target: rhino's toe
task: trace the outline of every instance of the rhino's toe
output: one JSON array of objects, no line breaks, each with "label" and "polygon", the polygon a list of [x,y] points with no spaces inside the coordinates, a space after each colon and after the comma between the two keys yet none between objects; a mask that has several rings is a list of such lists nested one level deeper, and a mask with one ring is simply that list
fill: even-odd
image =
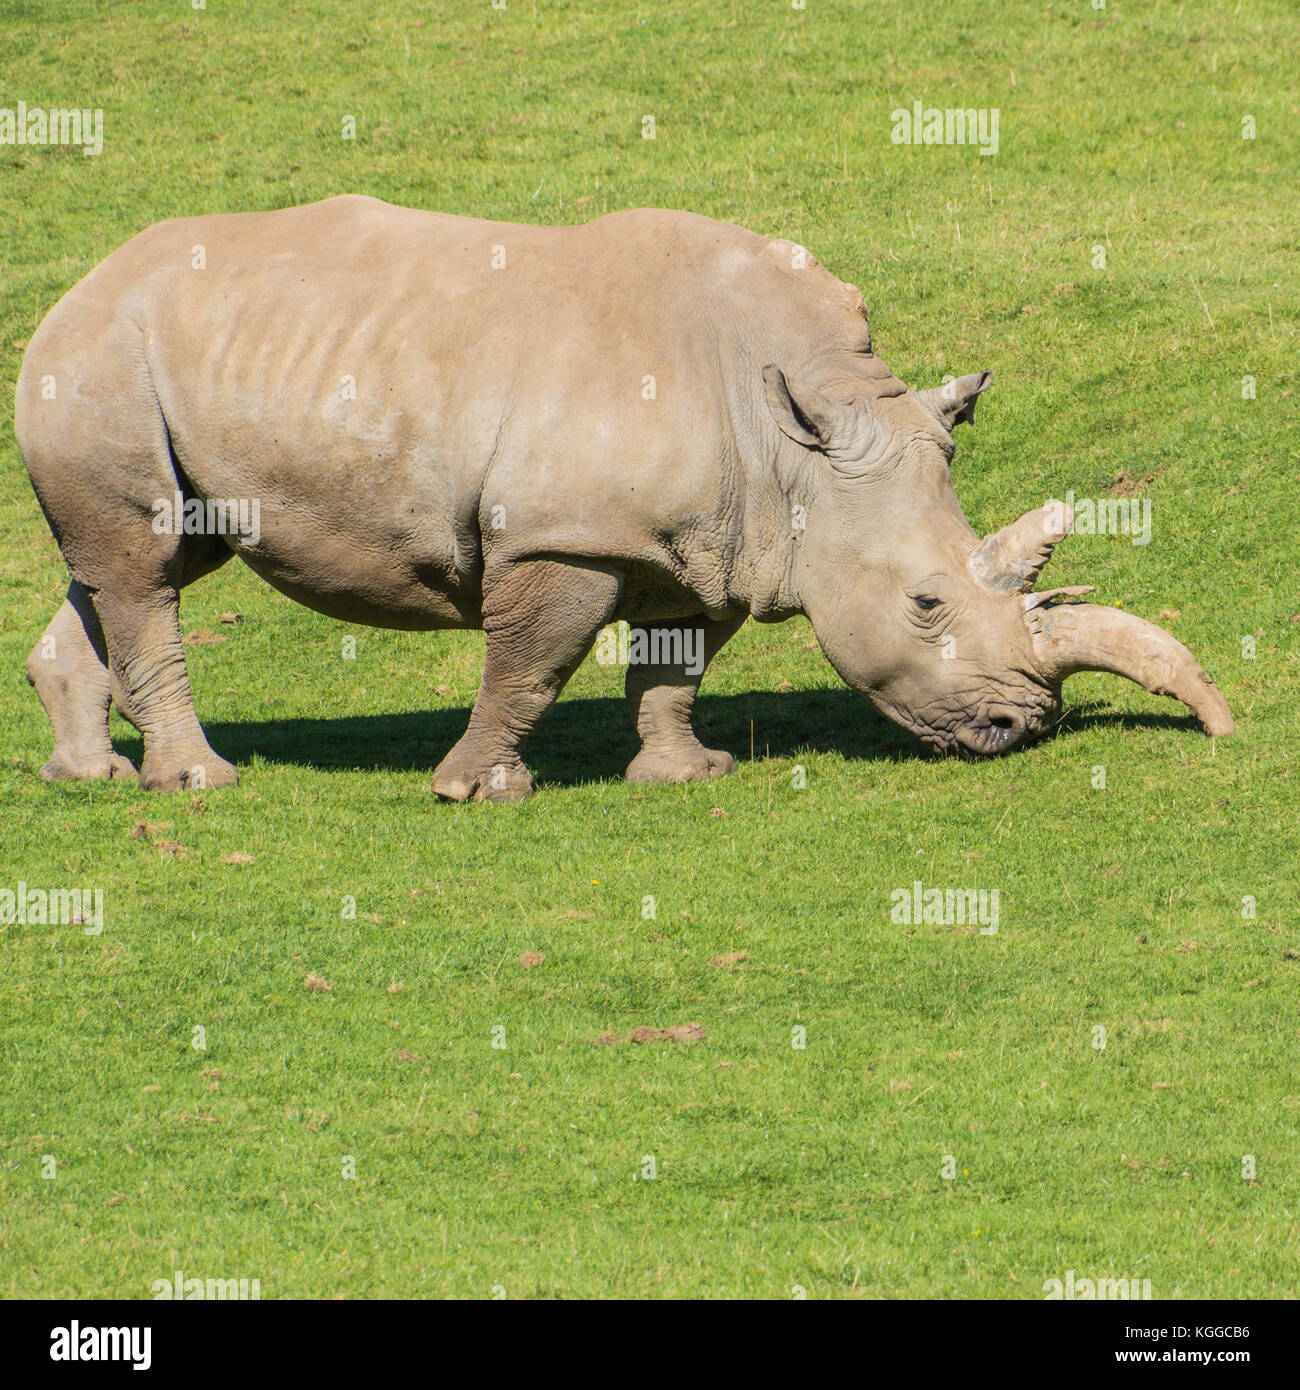
[{"label": "rhino's toe", "polygon": [[732,774],[737,769],[734,757],[726,751],[707,749],[698,744],[681,747],[643,749],[629,766],[625,775],[628,782],[643,784],[668,784],[707,780]]},{"label": "rhino's toe", "polygon": [[449,755],[433,773],[432,788],[440,798],[453,801],[504,802],[521,801],[532,795],[535,786],[533,777],[522,764],[512,765],[499,764],[486,768],[475,768],[460,762]]},{"label": "rhino's toe", "polygon": [[127,780],[136,776],[136,768],[130,760],[115,753],[79,757],[58,748],[40,770],[41,779],[52,782],[70,780]]},{"label": "rhino's toe", "polygon": [[524,800],[533,794],[535,787],[534,779],[526,768],[495,769],[474,793],[474,800],[482,802],[514,802]]},{"label": "rhino's toe", "polygon": [[237,785],[239,780],[237,769],[227,761],[210,753],[205,756],[191,760],[163,757],[146,757],[139,776],[139,785],[143,790],[170,793],[186,789],[208,790]]}]

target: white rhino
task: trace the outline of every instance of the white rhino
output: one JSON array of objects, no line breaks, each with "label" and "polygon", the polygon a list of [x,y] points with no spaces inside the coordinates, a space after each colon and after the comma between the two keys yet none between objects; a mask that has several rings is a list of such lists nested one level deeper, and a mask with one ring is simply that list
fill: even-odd
[{"label": "white rhino", "polygon": [[620,619],[700,634],[691,661],[680,643],[628,668],[626,691],[643,746],[626,773],[631,781],[678,782],[732,772],[732,756],[700,745],[688,718],[704,664],[749,616],[765,623],[804,613],[841,678],[934,750],[998,754],[1053,728],[1063,676],[1086,668],[1113,671],[1186,703],[1212,735],[1233,729],[1226,702],[1186,649],[1159,628],[1113,608],[1058,602],[1083,590],[1031,593],[1036,577],[1071,520],[1063,508],[1043,508],[983,541],[965,520],[950,478],[953,426],[970,419],[989,372],[915,393],[873,354],[863,298],[798,246],[685,212],[624,211],[573,227],[519,226],[410,210],[352,195],[278,212],[197,217],[157,224],[116,250],[53,308],[30,341],[17,389],[16,439],[72,579],[66,600],[26,664],[57,736],[45,778],[121,777],[136,770],[110,746],[109,702],[143,733],[142,788],[233,784],[237,770],[211,750],[193,709],[178,621],[178,591],[236,554],[279,590],[319,611],[351,622],[410,629],[483,628],[487,658],[468,730],[433,773],[433,789],[449,799],[514,800],[533,790],[521,749],[605,625]]}]

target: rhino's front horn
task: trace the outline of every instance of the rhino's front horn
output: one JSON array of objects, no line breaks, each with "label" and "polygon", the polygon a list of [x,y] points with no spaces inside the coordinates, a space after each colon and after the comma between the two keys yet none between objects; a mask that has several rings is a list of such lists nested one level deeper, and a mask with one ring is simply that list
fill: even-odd
[{"label": "rhino's front horn", "polygon": [[1026,514],[1010,525],[987,537],[974,551],[970,559],[970,569],[975,578],[997,590],[1027,592],[1031,590],[1056,545],[1068,534],[1073,523],[1073,511],[1066,503],[1051,501],[1042,507]]},{"label": "rhino's front horn", "polygon": [[1225,699],[1211,678],[1183,645],[1157,625],[1120,610],[1092,604],[1034,606],[1026,599],[1026,619],[1032,635],[1036,662],[1044,678],[1053,686],[1072,673],[1087,670],[1104,670],[1129,678],[1152,693],[1177,699],[1188,707],[1211,736],[1226,736],[1234,731],[1234,722]]}]

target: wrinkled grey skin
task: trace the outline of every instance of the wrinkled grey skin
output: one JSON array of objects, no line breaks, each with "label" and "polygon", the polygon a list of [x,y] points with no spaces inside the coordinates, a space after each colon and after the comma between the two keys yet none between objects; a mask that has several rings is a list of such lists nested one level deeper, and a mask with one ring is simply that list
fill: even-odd
[{"label": "wrinkled grey skin", "polygon": [[[482,686],[466,733],[434,772],[434,790],[450,799],[515,800],[533,789],[520,751],[606,623],[704,628],[709,658],[748,617],[772,622],[803,612],[844,681],[935,750],[998,753],[1050,729],[1076,648],[1045,656],[1044,617],[1025,596],[1059,533],[979,539],[964,518],[950,480],[951,429],[971,414],[987,372],[929,392],[909,391],[872,352],[863,299],[796,246],[683,212],[625,211],[579,227],[541,228],[455,218],[347,196],[289,210],[159,223],[117,250],[51,310],[29,345],[16,393],[18,445],[73,580],[66,600],[26,667],[57,735],[47,779],[132,776],[108,739],[110,700],[145,736],[140,786],[158,790],[235,783],[237,771],[210,748],[193,710],[178,622],[178,591],[236,554],[278,589],[321,612],[357,623],[415,629],[482,627],[488,636]],[[700,779],[733,771],[731,755],[701,747],[688,720],[700,676],[669,664],[628,667],[627,700],[643,743],[627,777],[648,783]],[[187,497],[259,500],[260,536],[158,534],[153,507],[180,487]]]}]

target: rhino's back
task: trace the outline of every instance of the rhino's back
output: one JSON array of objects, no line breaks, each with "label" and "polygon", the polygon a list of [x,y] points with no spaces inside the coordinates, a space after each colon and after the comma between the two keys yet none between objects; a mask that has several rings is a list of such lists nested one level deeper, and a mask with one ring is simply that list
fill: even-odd
[{"label": "rhino's back", "polygon": [[[63,299],[41,330],[64,351],[137,331],[174,451],[187,478],[203,496],[262,498],[262,539],[244,558],[298,598],[331,581],[321,555],[373,556],[376,597],[427,582],[474,602],[486,548],[630,556],[689,577],[689,549],[725,558],[738,536],[753,442],[736,434],[767,427],[754,422],[760,366],[832,344],[867,345],[861,298],[790,244],[692,214],[647,210],[616,213],[572,228],[527,226],[402,209],[360,196],[271,212],[206,216],[159,223],[124,245]],[[336,577],[341,591],[360,584],[355,568]],[[397,568],[400,584],[378,573]]]},{"label": "rhino's back", "polygon": [[[502,424],[530,420],[543,437],[554,438],[557,415],[570,438],[603,436],[621,410],[646,434],[656,421],[698,429],[720,390],[757,365],[835,343],[862,347],[867,338],[860,294],[834,279],[800,248],[691,213],[650,210],[619,212],[580,226],[547,227],[509,224],[394,207],[371,198],[350,196],[277,212],[209,216],[159,224],[127,244],[102,266],[98,294],[104,300],[120,284],[121,305],[144,329],[146,347],[165,412],[184,446],[212,447],[251,427],[262,436],[268,423],[297,426],[321,449],[355,437],[382,458],[440,440],[439,466],[465,466],[474,474],[502,447]],[[636,409],[642,399],[663,403],[657,412]]]}]

